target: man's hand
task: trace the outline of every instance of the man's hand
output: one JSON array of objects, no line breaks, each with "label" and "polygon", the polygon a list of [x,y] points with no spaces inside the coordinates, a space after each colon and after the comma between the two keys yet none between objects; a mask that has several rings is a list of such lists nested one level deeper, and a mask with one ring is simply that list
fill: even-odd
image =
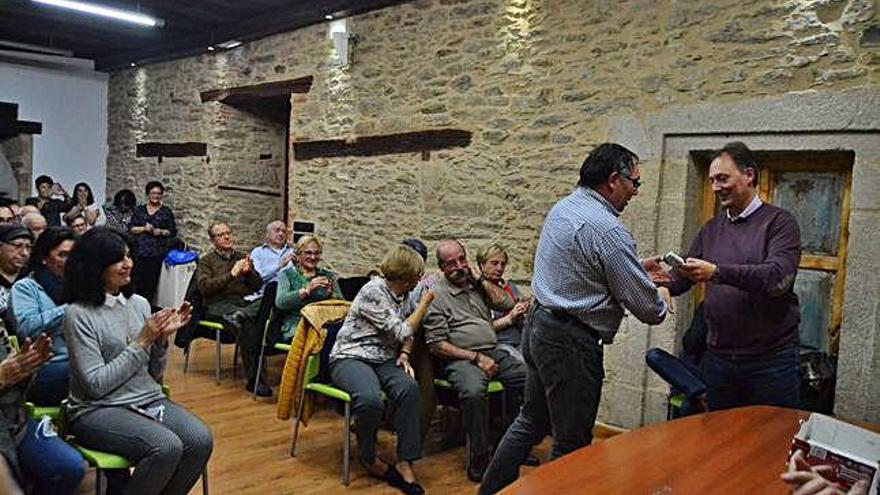
[{"label": "man's hand", "polygon": [[486,374],[489,379],[491,379],[497,374],[498,370],[498,366],[492,358],[486,355],[481,353],[477,353],[476,365]]},{"label": "man's hand", "polygon": [[668,288],[666,287],[660,287],[657,289],[663,299],[667,305],[667,312],[670,314],[675,314],[675,303]]},{"label": "man's hand", "polygon": [[237,278],[243,274],[246,273],[245,268],[248,263],[248,258],[243,258],[237,261],[236,261],[231,270],[231,275],[235,278]]},{"label": "man's hand", "polygon": [[801,450],[796,450],[789,460],[787,472],[781,474],[781,480],[790,486],[794,495],[867,495],[868,483],[864,479],[854,484],[849,491],[844,492],[841,486],[824,478],[823,473],[829,473],[834,469],[829,465],[811,466],[807,463]]},{"label": "man's hand", "polygon": [[710,262],[695,258],[687,258],[686,263],[678,268],[683,275],[695,283],[704,282],[710,280],[715,274],[717,270],[717,266]]},{"label": "man's hand", "polygon": [[51,339],[46,334],[42,334],[32,343],[29,337],[25,339],[19,351],[12,351],[0,364],[0,389],[4,389],[20,382],[30,377],[46,362],[51,358]]},{"label": "man's hand", "polygon": [[661,257],[659,256],[655,256],[653,257],[647,258],[641,261],[643,267],[646,271],[654,284],[667,283],[672,281],[670,274],[663,267],[660,263]]},{"label": "man's hand", "polygon": [[280,269],[284,267],[289,263],[291,262],[295,255],[295,252],[291,251],[289,252],[280,258],[278,268]]}]

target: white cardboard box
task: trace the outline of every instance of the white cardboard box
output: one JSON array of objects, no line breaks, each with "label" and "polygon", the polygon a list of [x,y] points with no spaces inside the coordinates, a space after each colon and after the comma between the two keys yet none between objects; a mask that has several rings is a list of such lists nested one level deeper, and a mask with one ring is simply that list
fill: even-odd
[{"label": "white cardboard box", "polygon": [[155,305],[162,308],[171,307],[178,307],[183,303],[188,285],[196,269],[197,262],[187,263],[188,264],[169,266],[163,263],[160,271],[160,275],[155,298]]},{"label": "white cardboard box", "polygon": [[854,425],[817,413],[812,413],[808,419],[803,422],[793,441],[791,453],[795,450],[802,450],[808,463],[812,465],[831,465],[833,469],[832,473],[826,477],[848,489],[859,479],[866,478],[870,480],[868,494],[877,494],[880,475],[878,468],[880,461],[880,435]]}]

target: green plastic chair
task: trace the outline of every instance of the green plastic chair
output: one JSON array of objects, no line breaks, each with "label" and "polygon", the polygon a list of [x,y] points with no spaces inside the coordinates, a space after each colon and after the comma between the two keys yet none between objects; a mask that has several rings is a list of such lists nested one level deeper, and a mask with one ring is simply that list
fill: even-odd
[{"label": "green plastic chair", "polygon": [[[229,332],[222,323],[208,320],[200,320],[195,324],[215,332],[214,340],[215,342],[215,382],[219,384],[221,376],[221,334],[225,332]],[[239,351],[238,340],[236,337],[234,352],[233,369],[233,379],[237,378],[237,367]],[[184,351],[185,360],[184,361],[184,373],[187,373],[190,354],[192,350],[191,340]]]},{"label": "green plastic chair", "polygon": [[[264,331],[261,343],[260,352],[258,360],[258,366],[256,376],[260,378],[263,368],[267,367],[266,341],[270,324],[273,316],[274,310],[271,310],[264,326]],[[290,348],[290,344],[280,343],[276,343],[272,346],[274,350],[285,354],[289,352]],[[256,400],[257,396],[256,395],[257,383],[255,379],[254,389],[252,392],[252,400]]]},{"label": "green plastic chair", "polygon": [[675,418],[677,413],[679,412],[684,404],[686,398],[684,393],[677,394],[668,396],[667,420],[671,420]]},{"label": "green plastic chair", "polygon": [[[307,361],[303,380],[304,384],[296,417],[294,419],[294,428],[290,455],[295,457],[298,439],[299,419],[302,415],[307,391],[319,394],[343,402],[344,406],[343,441],[342,482],[344,486],[349,486],[350,475],[351,396],[345,391],[328,384],[320,383],[315,381],[319,373],[320,367],[320,355],[310,355]],[[289,352],[290,346],[286,344],[276,344],[275,347],[284,346]],[[382,401],[387,400],[387,396],[382,391]]]}]

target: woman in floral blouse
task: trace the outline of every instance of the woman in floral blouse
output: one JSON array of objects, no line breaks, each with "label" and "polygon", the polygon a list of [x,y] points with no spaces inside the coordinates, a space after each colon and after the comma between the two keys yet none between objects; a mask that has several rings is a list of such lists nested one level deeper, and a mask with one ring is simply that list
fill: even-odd
[{"label": "woman in floral blouse", "polygon": [[[424,259],[409,246],[399,245],[391,249],[380,266],[382,277],[375,277],[363,287],[353,301],[330,355],[330,371],[333,382],[351,395],[354,414],[357,418],[356,429],[361,463],[371,476],[381,479],[406,494],[422,494],[424,490],[417,481],[411,463],[421,457],[421,438],[419,420],[419,387],[409,362],[413,336],[419,329],[428,306],[433,299],[433,291],[429,290],[423,295],[416,310],[405,320],[401,315],[406,296],[419,281],[424,271]],[[390,465],[376,457],[376,435],[384,409],[381,395],[383,390],[394,407],[394,428],[398,437],[396,464]]]}]

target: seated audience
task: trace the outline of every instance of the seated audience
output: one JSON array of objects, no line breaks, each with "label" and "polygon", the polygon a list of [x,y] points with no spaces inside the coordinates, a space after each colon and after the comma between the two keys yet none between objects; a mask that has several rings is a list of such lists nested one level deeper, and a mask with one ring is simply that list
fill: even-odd
[{"label": "seated audience", "polygon": [[67,305],[63,303],[62,286],[66,260],[73,248],[75,236],[71,230],[61,227],[51,227],[34,243],[29,264],[29,276],[18,281],[12,286],[11,303],[11,310],[16,322],[16,333],[21,337],[29,337],[33,339],[45,332],[52,340],[52,356],[50,361],[40,368],[28,392],[28,400],[38,405],[57,406],[67,397],[69,368],[67,347],[63,336],[62,325]]},{"label": "seated audience", "polygon": [[300,238],[296,245],[297,265],[285,270],[279,276],[279,283],[275,303],[276,308],[286,312],[283,325],[283,339],[287,342],[291,341],[300,318],[300,310],[309,303],[330,299],[343,299],[335,274],[318,266],[322,258],[323,244],[317,236],[307,235]]},{"label": "seated audience", "polygon": [[164,187],[159,181],[151,181],[146,185],[145,190],[148,200],[147,204],[136,206],[132,215],[130,232],[135,236],[136,243],[135,262],[133,277],[135,292],[142,296],[152,303],[159,280],[161,265],[170,247],[170,242],[177,234],[176,222],[172,211],[162,204],[164,193]]},{"label": "seated audience", "polygon": [[98,224],[103,224],[102,211],[98,204],[96,203],[91,189],[88,184],[82,182],[75,185],[72,201],[72,206],[64,215],[64,219],[69,225],[74,217],[80,216],[83,217],[88,227],[92,227]]},{"label": "seated audience", "polygon": [[209,317],[222,319],[236,331],[243,364],[248,381],[246,388],[253,391],[255,386],[257,395],[267,397],[272,395],[272,391],[264,382],[262,377],[256,378],[257,365],[262,337],[262,329],[258,328],[257,319],[261,300],[250,301],[244,297],[260,289],[263,280],[254,269],[250,259],[245,253],[235,249],[233,232],[226,223],[217,223],[210,226],[208,232],[214,249],[199,259],[195,276],[198,290],[206,307],[206,312]]},{"label": "seated audience", "polygon": [[[419,388],[409,361],[412,350],[413,336],[421,328],[421,321],[434,295],[430,290],[424,294],[416,311],[405,319],[402,315],[403,304],[409,291],[417,284],[424,270],[424,262],[416,252],[406,246],[400,245],[393,248],[385,257],[380,267],[382,275],[371,280],[361,289],[353,301],[330,355],[330,371],[333,382],[352,396],[360,458],[360,462],[369,473],[408,494],[421,494],[425,491],[418,483],[411,464],[422,455],[419,419]],[[397,463],[392,466],[376,457],[376,434],[385,408],[381,395],[384,390],[393,408],[394,429],[398,436]]]},{"label": "seated audience", "polygon": [[[40,214],[39,209],[35,205],[29,204],[25,204],[19,208],[18,214],[22,219],[29,214],[34,213]],[[15,208],[15,205],[12,205],[13,209]]]},{"label": "seated audience", "polygon": [[[29,337],[19,341],[19,351],[12,348],[8,331],[0,319],[0,462],[5,461],[13,478],[28,493],[43,495],[73,495],[85,473],[84,461],[76,450],[65,442],[55,433],[50,419],[39,420],[28,419],[24,406],[26,391],[34,374],[51,358],[52,339],[43,333],[32,342]],[[4,485],[0,482],[0,493],[15,493],[6,491]]]},{"label": "seated audience", "polygon": [[8,224],[0,224],[0,319],[6,319],[7,328],[14,331],[14,323],[12,319],[8,319],[7,313],[9,308],[12,285],[20,278],[29,258],[32,247],[33,237],[31,233],[21,225],[12,223]]},{"label": "seated audience", "polygon": [[[45,218],[49,225],[56,226],[61,226],[61,216],[71,208],[71,200],[69,195],[60,184],[54,182],[52,178],[46,175],[40,175],[35,179],[35,183],[38,193],[38,197],[27,198],[27,203],[36,206]],[[59,199],[52,197],[61,195],[64,199]]]},{"label": "seated audience", "polygon": [[137,205],[136,198],[133,192],[127,189],[122,189],[115,194],[112,203],[104,205],[103,209],[104,211],[105,225],[112,228],[125,232],[130,232],[132,219],[134,210]]},{"label": "seated audience", "polygon": [[65,218],[65,222],[70,229],[75,235],[80,236],[82,235],[91,228],[83,216],[76,216],[71,218]]},{"label": "seated audience", "polygon": [[439,371],[458,394],[465,431],[470,442],[469,463],[466,474],[471,481],[480,482],[490,459],[490,448],[488,437],[487,385],[490,380],[502,381],[506,394],[509,411],[517,411],[521,403],[526,375],[525,364],[507,351],[498,348],[496,336],[492,326],[491,310],[506,312],[514,308],[514,300],[499,287],[484,277],[476,278],[470,268],[464,247],[458,240],[446,240],[439,245],[436,252],[438,264],[444,275],[434,286],[435,299],[430,306],[424,320],[425,340],[433,354],[439,358],[443,366]]},{"label": "seated audience", "polygon": [[519,288],[513,283],[506,281],[503,277],[509,260],[508,255],[504,248],[498,244],[492,244],[478,251],[476,258],[481,274],[486,280],[499,286],[515,301],[513,308],[505,313],[492,310],[492,326],[496,333],[497,347],[505,350],[524,362],[520,347],[524,319],[529,307],[529,301],[523,298]]},{"label": "seated audience", "polygon": [[64,321],[64,332],[70,356],[70,396],[67,414],[70,431],[81,445],[121,455],[136,467],[125,493],[150,494],[187,494],[204,471],[213,447],[212,433],[201,420],[166,397],[159,382],[167,364],[169,335],[187,323],[192,309],[187,302],[179,308],[167,308],[151,315],[149,303],[141,296],[132,294],[131,281],[132,263],[131,255],[132,243],[122,234],[102,226],[89,231],[78,240],[66,267],[65,284],[70,302]]},{"label": "seated audience", "polygon": [[277,282],[281,271],[291,266],[295,255],[294,251],[288,244],[288,229],[283,221],[278,220],[267,224],[265,235],[265,242],[251,251],[250,257],[254,267],[263,280],[263,288],[271,282]]},{"label": "seated audience", "polygon": [[29,230],[35,239],[39,238],[42,233],[44,232],[48,225],[46,220],[43,215],[37,212],[38,213],[29,213],[24,216],[21,221],[22,225]]}]

